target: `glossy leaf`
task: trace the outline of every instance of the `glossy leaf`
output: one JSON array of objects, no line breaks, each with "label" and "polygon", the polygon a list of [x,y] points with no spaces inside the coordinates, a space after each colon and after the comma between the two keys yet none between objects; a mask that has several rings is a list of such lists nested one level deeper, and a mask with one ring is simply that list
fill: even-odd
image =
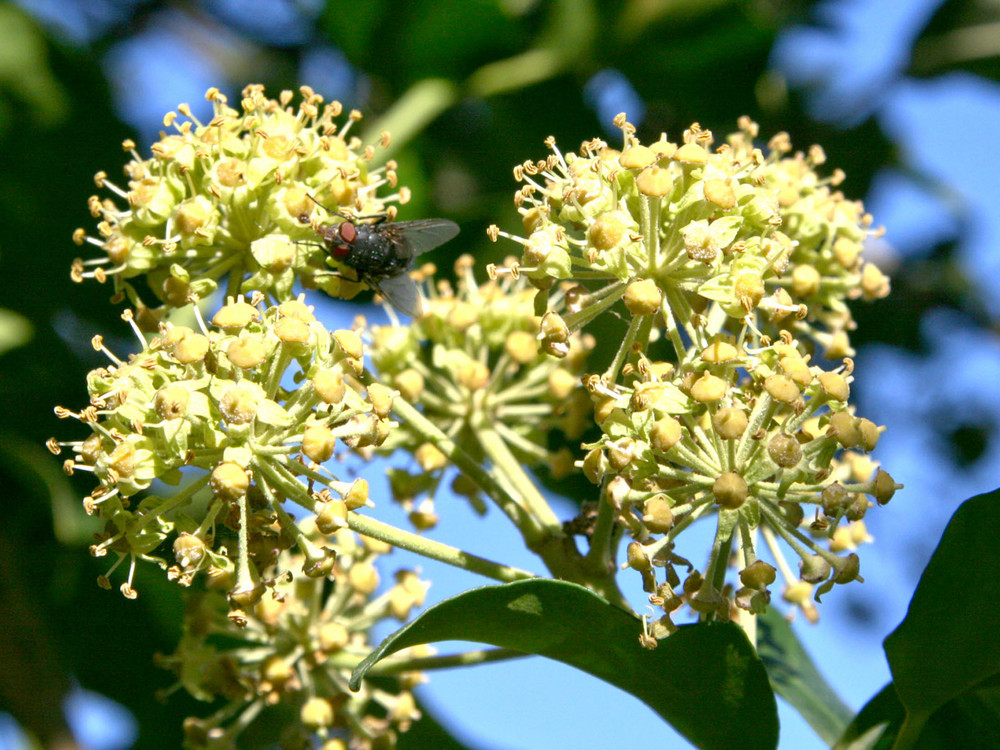
[{"label": "glossy leaf", "polygon": [[832,744],[842,735],[853,713],[843,702],[821,675],[786,619],[772,606],[766,614],[758,618],[758,652],[764,664],[775,691],[797,710],[823,741]]},{"label": "glossy leaf", "polygon": [[764,667],[741,629],[732,623],[683,626],[653,650],[644,649],[638,641],[643,627],[637,618],[613,606],[585,588],[567,582],[538,579],[475,589],[440,603],[385,640],[355,671],[351,680],[355,687],[381,658],[413,645],[449,640],[475,641],[545,656],[576,667],[618,687],[642,700],[699,748],[776,748],[778,727],[775,702]]},{"label": "glossy leaf", "polygon": [[885,648],[899,697],[909,714],[907,721],[911,731],[938,709],[979,685],[1000,674],[1000,640],[996,636],[994,624],[1000,603],[1000,558],[996,553],[996,530],[1000,521],[1000,490],[965,501],[953,516],[918,585],[903,622],[885,639]]}]

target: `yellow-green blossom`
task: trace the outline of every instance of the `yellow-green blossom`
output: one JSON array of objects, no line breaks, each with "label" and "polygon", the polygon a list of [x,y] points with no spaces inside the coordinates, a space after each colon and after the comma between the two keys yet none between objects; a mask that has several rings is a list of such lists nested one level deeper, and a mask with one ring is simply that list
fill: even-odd
[{"label": "yellow-green blossom", "polygon": [[[317,465],[331,456],[336,441],[350,448],[381,444],[392,423],[378,413],[362,389],[350,387],[362,370],[363,343],[354,331],[328,332],[300,299],[265,308],[239,299],[231,301],[197,331],[184,326],[162,326],[159,335],[147,340],[127,314],[143,349],[123,362],[106,350],[98,337],[94,345],[108,354],[113,364],[89,373],[90,405],[77,414],[59,407],[58,416],[77,418],[93,431],[88,439],[67,443],[75,455],[65,463],[66,471],[91,471],[99,483],[84,503],[87,512],[107,522],[100,540],[90,550],[96,556],[115,555],[113,569],[126,559],[131,564],[122,592],[133,597],[132,578],[136,559],[153,560],[168,570],[169,576],[187,586],[198,572],[205,572],[230,592],[234,608],[261,594],[261,572],[280,551],[296,544],[309,561],[303,572],[309,575],[325,574],[335,561],[325,550],[307,541],[281,502],[288,499],[317,512],[335,499],[351,497],[351,511],[368,501],[357,498],[356,485],[321,474]],[[173,538],[174,562],[161,558],[158,547]],[[161,484],[137,503],[132,499],[156,480]],[[52,439],[49,447],[58,454],[61,445]],[[293,372],[296,386],[284,376]]]},{"label": "yellow-green blossom", "polygon": [[[332,274],[315,231],[317,223],[339,220],[327,213],[346,210],[365,215],[392,213],[391,201],[406,202],[406,189],[378,196],[379,189],[398,185],[393,161],[374,169],[375,146],[363,144],[351,130],[362,115],[355,110],[343,117],[340,102],[323,103],[323,98],[306,86],[300,89],[302,99],[297,109],[289,107],[294,93],[284,90],[277,100],[265,98],[262,85],[247,86],[237,107],[230,107],[226,97],[214,87],[205,94],[215,111],[207,123],[199,122],[186,104],[165,116],[164,125],[170,132],[152,146],[152,157],[143,160],[130,140],[122,145],[133,159],[125,166],[126,186],[120,187],[102,171],[94,177],[98,187],[108,190],[118,199],[91,197],[89,209],[98,222],[96,237],[77,229],[74,240],[100,249],[100,257],[73,262],[73,279],[113,280],[117,299],[128,297],[143,328],[151,331],[164,311],[207,296],[228,274],[227,295],[260,291],[275,303],[292,299],[295,280],[338,296],[352,297],[363,286]],[[161,306],[142,298],[130,280],[141,275]],[[383,132],[380,144],[387,145],[389,136]]]},{"label": "yellow-green blossom", "polygon": [[[375,562],[390,547],[343,529],[328,539],[316,531],[316,518],[301,519],[298,524],[313,543],[329,547],[338,562],[326,577],[301,579],[289,575],[309,562],[298,552],[283,550],[265,571],[271,580],[265,593],[234,622],[223,593],[211,583],[207,591],[194,592],[185,613],[184,633],[174,654],[159,657],[161,666],[171,669],[179,680],[172,690],[182,688],[201,701],[223,700],[222,706],[206,718],[189,717],[184,724],[186,746],[193,748],[239,747],[240,734],[257,721],[266,721],[285,747],[312,747],[315,740],[341,740],[345,747],[368,749],[394,746],[396,738],[420,716],[410,689],[425,679],[418,671],[406,672],[395,678],[382,678],[377,685],[365,680],[356,694],[346,687],[352,670],[372,650],[368,635],[375,624],[386,619],[407,620],[413,608],[422,606],[428,585],[412,571],[399,570],[391,587],[380,584]],[[402,657],[418,655],[410,649]]]}]

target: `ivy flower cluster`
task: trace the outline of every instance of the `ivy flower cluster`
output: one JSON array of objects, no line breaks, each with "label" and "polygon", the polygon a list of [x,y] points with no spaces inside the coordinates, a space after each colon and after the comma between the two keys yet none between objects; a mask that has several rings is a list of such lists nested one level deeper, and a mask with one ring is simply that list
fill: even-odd
[{"label": "ivy flower cluster", "polygon": [[632,304],[660,307],[680,322],[712,317],[711,326],[721,328],[726,318],[745,319],[760,334],[775,338],[782,329],[811,345],[818,343],[829,360],[853,355],[848,334],[855,326],[845,298],[877,299],[889,294],[889,280],[873,265],[862,262],[863,240],[874,232],[861,202],[849,201],[835,188],[845,177],[840,170],[823,179],[815,171],[826,159],[820,147],[789,156],[792,147],[785,133],[771,139],[767,156],[753,144],[759,128],[747,118],[740,119],[740,130],[712,152],[713,134],[694,123],[684,134],[681,145],[668,141],[665,135],[647,146],[635,140],[633,126],[620,115],[615,122],[624,132],[624,148],[619,152],[598,139],[583,144],[579,154],[562,154],[551,137],[546,142],[553,154],[538,162],[526,161],[514,169],[515,178],[525,184],[514,196],[527,236],[521,237],[490,227],[491,238],[508,237],[524,246],[518,270],[542,291],[558,288],[555,282],[578,281],[565,322],[571,331],[580,328],[622,300],[631,281],[644,280],[641,297]]},{"label": "ivy flower cluster", "polygon": [[[506,274],[481,283],[476,282],[471,256],[461,256],[455,263],[456,285],[434,279],[432,266],[420,274],[427,293],[424,314],[407,327],[377,326],[371,329],[371,362],[378,375],[450,440],[461,446],[472,459],[519,477],[511,482],[523,485],[521,466],[542,466],[558,479],[573,471],[574,456],[567,445],[578,446],[592,410],[580,380],[588,352],[593,346],[593,337],[574,334],[555,343],[544,334],[541,319],[534,311],[534,290],[521,278]],[[392,487],[397,499],[405,505],[415,526],[423,530],[437,523],[432,497],[447,465],[447,458],[421,431],[404,427],[392,432],[381,450],[403,449],[414,457],[417,467],[414,471],[397,470],[392,473]],[[452,486],[483,510],[473,484],[460,475]],[[562,358],[547,356],[558,346]]]},{"label": "ivy flower cluster", "polygon": [[[713,152],[713,134],[694,124],[677,144],[662,138],[643,146],[623,114],[615,120],[625,136],[622,151],[597,140],[584,143],[578,153],[563,154],[549,138],[550,157],[516,166],[514,176],[525,184],[514,196],[526,230],[524,238],[490,227],[490,238],[506,237],[523,245],[522,257],[507,272],[530,280],[547,331],[569,336],[621,303],[628,317],[622,343],[606,370],[584,377],[602,435],[579,465],[602,490],[597,526],[608,516],[631,537],[625,565],[640,572],[651,602],[665,612],[650,633],[659,638],[672,631],[671,613],[686,602],[703,617],[727,618],[742,609],[759,614],[767,605],[778,568],[785,578],[784,597],[815,620],[812,602],[836,584],[861,579],[857,554],[837,555],[869,539],[862,520],[871,502],[886,503],[899,486],[863,454],[875,448],[881,428],[856,414],[848,402],[854,365],[849,333],[855,326],[846,300],[881,298],[889,292],[889,279],[861,257],[865,240],[876,232],[862,205],[833,190],[845,177],[839,170],[824,179],[815,171],[826,159],[819,147],[794,155],[784,133],[770,140],[767,154],[755,145],[757,126],[748,119]],[[677,552],[677,537],[698,519],[714,515],[717,528],[706,566],[699,569]],[[797,574],[787,562],[779,540],[801,560]],[[763,537],[773,564],[757,556],[757,537]],[[735,560],[739,584],[727,583],[727,567]]]},{"label": "ivy flower cluster", "polygon": [[[113,363],[89,374],[90,404],[78,413],[59,407],[56,414],[77,419],[92,430],[89,438],[69,443],[48,442],[54,453],[68,446],[74,455],[63,464],[67,472],[90,471],[98,484],[84,502],[86,511],[106,522],[98,542],[90,548],[95,557],[114,556],[111,571],[99,581],[108,588],[110,573],[127,560],[129,570],[120,590],[131,599],[136,595],[132,582],[137,560],[151,560],[167,570],[170,578],[188,586],[202,572],[219,588],[228,591],[234,618],[260,598],[268,581],[262,574],[282,551],[295,546],[304,559],[303,574],[324,577],[336,563],[331,550],[310,540],[282,504],[287,499],[320,516],[320,528],[330,533],[346,525],[347,512],[369,504],[366,481],[343,482],[320,468],[334,453],[338,440],[349,449],[381,444],[390,430],[391,390],[376,383],[365,390],[356,382],[363,369],[364,346],[358,334],[349,330],[327,331],[301,299],[263,308],[260,293],[250,303],[238,297],[219,309],[209,326],[199,320],[198,329],[168,324],[148,340],[128,314],[142,350],[122,361],[106,350],[99,336],[93,342]],[[160,554],[161,545],[172,539],[173,561]],[[135,505],[132,499],[141,490],[151,490]]]},{"label": "ivy flower cluster", "polygon": [[[126,186],[119,186],[102,171],[94,177],[98,187],[110,191],[116,199],[93,196],[89,202],[92,215],[99,220],[96,236],[77,229],[74,241],[99,249],[99,257],[73,262],[73,279],[113,280],[116,300],[128,299],[142,328],[152,330],[167,311],[208,296],[228,274],[227,297],[261,291],[272,303],[291,300],[296,279],[308,288],[318,287],[333,296],[352,297],[364,286],[332,272],[315,232],[319,222],[340,220],[332,215],[342,209],[369,216],[394,212],[393,202],[407,202],[409,193],[404,187],[380,196],[379,189],[398,186],[394,162],[372,168],[377,146],[364,144],[352,131],[361,114],[352,110],[341,125],[342,106],[337,102],[327,103],[308,87],[301,87],[302,100],[296,110],[289,106],[294,93],[285,90],[277,100],[267,98],[261,85],[245,87],[238,109],[229,106],[226,97],[214,87],[205,94],[215,110],[210,122],[201,123],[186,104],[165,116],[163,125],[172,130],[153,145],[151,158],[142,159],[131,140],[122,145],[132,160],[125,166]],[[146,287],[156,300],[143,299],[140,291]],[[390,135],[381,133],[379,143],[386,147]],[[143,286],[132,283],[143,276]]]},{"label": "ivy flower cluster", "polygon": [[[186,744],[193,748],[235,748],[244,733],[277,740],[283,748],[315,747],[317,739],[330,750],[393,748],[397,739],[420,715],[410,688],[424,680],[418,671],[403,672],[396,677],[363,682],[357,694],[347,688],[351,670],[372,650],[367,636],[373,624],[387,618],[405,621],[414,607],[421,606],[428,586],[412,570],[397,570],[392,587],[381,587],[375,559],[392,550],[389,546],[342,528],[329,537],[317,531],[317,517],[298,522],[313,544],[330,546],[337,562],[324,578],[293,578],[287,573],[310,563],[297,549],[283,550],[273,562],[273,584],[238,624],[229,619],[225,595],[213,588],[193,594],[186,612],[184,634],[174,654],[160,657],[160,665],[173,671],[178,681],[168,692],[183,689],[197,699],[218,705],[210,717],[189,717],[184,724]],[[415,654],[402,653],[395,662],[402,663]]]}]

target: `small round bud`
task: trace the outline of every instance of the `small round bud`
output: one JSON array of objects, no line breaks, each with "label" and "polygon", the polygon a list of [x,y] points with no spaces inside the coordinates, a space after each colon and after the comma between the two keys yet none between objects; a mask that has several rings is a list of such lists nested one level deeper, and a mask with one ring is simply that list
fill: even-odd
[{"label": "small round bud", "polygon": [[237,425],[248,424],[253,421],[256,415],[262,395],[261,391],[250,386],[237,385],[228,389],[223,395],[219,403],[219,409],[225,421],[231,425]]},{"label": "small round bud", "polygon": [[779,365],[784,373],[786,375],[801,388],[807,387],[811,384],[813,377],[812,373],[808,365],[802,357],[796,353],[793,355],[787,355],[782,357],[779,361]]},{"label": "small round bud", "polygon": [[348,510],[353,511],[365,506],[369,505],[369,484],[367,480],[363,478],[359,478],[354,480],[344,497],[344,501]]},{"label": "small round bud", "polygon": [[456,379],[459,383],[470,391],[477,391],[483,389],[489,381],[490,371],[486,365],[478,360],[474,359],[466,359],[457,366]]},{"label": "small round bud", "polygon": [[627,309],[634,316],[643,316],[652,315],[659,311],[661,303],[661,292],[652,279],[631,282],[626,289],[623,299]]},{"label": "small round bud", "polygon": [[356,563],[348,570],[348,579],[352,587],[358,592],[365,595],[373,593],[378,586],[379,580],[378,572],[374,566],[369,563]]},{"label": "small round bud", "polygon": [[278,305],[278,312],[281,317],[289,317],[297,319],[305,323],[315,322],[316,319],[311,306],[307,305],[302,300],[288,300]]},{"label": "small round bud", "polygon": [[603,451],[599,448],[595,448],[587,453],[582,463],[582,470],[587,479],[594,484],[599,484],[608,468],[608,461]]},{"label": "small round bud", "polygon": [[327,653],[331,653],[339,651],[345,647],[350,642],[350,635],[346,627],[342,624],[338,622],[326,622],[321,627],[319,631],[319,643],[322,650]]},{"label": "small round bud", "polygon": [[666,452],[670,450],[682,437],[682,428],[678,420],[669,416],[665,416],[655,422],[649,432],[649,438],[650,444],[655,450]]},{"label": "small round bud", "polygon": [[182,385],[174,383],[159,389],[156,393],[154,399],[154,407],[158,416],[165,420],[175,419],[185,416],[192,392]]},{"label": "small round bud", "polygon": [[880,469],[876,475],[875,479],[873,495],[879,505],[885,505],[891,500],[896,490],[901,488],[903,485],[898,485],[888,473]]},{"label": "small round bud", "polygon": [[709,154],[706,149],[694,142],[689,142],[679,147],[672,155],[673,159],[686,165],[696,166],[706,164],[709,158]]},{"label": "small round bud", "polygon": [[302,440],[302,453],[315,463],[323,463],[332,457],[335,449],[336,438],[328,426],[321,424],[311,424],[305,428]]},{"label": "small round bud", "polygon": [[447,457],[443,452],[431,443],[424,443],[417,448],[414,452],[414,456],[421,468],[426,472],[433,472],[444,468],[447,464]]},{"label": "small round bud", "polygon": [[743,477],[734,472],[726,472],[718,477],[714,482],[712,491],[717,504],[726,509],[736,509],[742,506],[749,496],[749,489]]},{"label": "small round bud", "polygon": [[635,442],[629,438],[623,438],[618,441],[610,445],[607,450],[608,460],[612,468],[616,471],[622,471],[628,467],[632,462],[635,456]]},{"label": "small round bud", "polygon": [[705,181],[703,188],[706,200],[726,210],[733,208],[736,203],[736,194],[732,187],[725,181],[711,179]]},{"label": "small round bud", "polygon": [[393,383],[396,388],[404,399],[410,402],[416,402],[423,392],[425,385],[424,377],[416,370],[412,368],[407,368],[393,377]]},{"label": "small round bud", "polygon": [[712,364],[717,364],[734,360],[738,358],[740,353],[738,349],[727,341],[721,340],[717,340],[712,342],[709,346],[702,350],[700,357],[704,362]]},{"label": "small round bud", "polygon": [[728,385],[727,381],[710,373],[706,372],[691,386],[690,396],[696,401],[703,403],[714,402],[724,397],[728,390]]},{"label": "small round bud", "polygon": [[221,329],[239,329],[260,318],[259,311],[251,305],[243,301],[229,303],[220,309],[212,319],[212,323]]},{"label": "small round bud", "polygon": [[312,335],[312,332],[308,324],[294,317],[282,317],[277,320],[273,327],[273,331],[278,340],[285,344],[293,345],[309,343]]},{"label": "small round bud", "polygon": [[238,464],[231,462],[223,462],[216,466],[211,475],[209,483],[214,494],[221,499],[230,502],[234,502],[246,494],[249,487],[250,479],[246,471]]},{"label": "small round bud", "polygon": [[670,195],[674,188],[674,182],[669,170],[660,168],[656,166],[650,166],[638,174],[636,178],[636,187],[641,194],[652,197],[664,197]]},{"label": "small round bud", "polygon": [[302,706],[300,713],[300,721],[308,730],[315,731],[327,728],[333,725],[335,716],[334,710],[329,701],[319,697],[315,697],[307,700]]},{"label": "small round bud", "polygon": [[856,425],[859,437],[859,447],[866,452],[871,452],[877,445],[880,435],[880,430],[874,423],[865,418],[860,418]]},{"label": "small round bud", "polygon": [[532,361],[537,357],[539,349],[537,339],[530,333],[526,331],[512,331],[507,337],[505,341],[505,350],[510,357],[519,364],[523,365]]},{"label": "small round bud", "polygon": [[342,329],[333,332],[332,336],[338,347],[349,357],[353,359],[362,359],[364,354],[364,347],[360,335],[354,331]]},{"label": "small round bud", "polygon": [[761,590],[766,588],[776,580],[776,569],[768,563],[758,559],[742,570],[739,574],[739,578],[744,585],[756,590]]},{"label": "small round bud", "polygon": [[194,333],[190,333],[177,342],[173,347],[173,356],[180,364],[190,364],[203,360],[208,352],[210,344],[209,340],[205,335]]},{"label": "small round bud", "polygon": [[831,570],[830,564],[821,556],[817,554],[812,554],[801,558],[799,566],[801,579],[809,583],[816,583],[824,580],[829,577]]},{"label": "small round bud", "polygon": [[543,316],[541,323],[541,341],[542,349],[548,354],[561,358],[565,357],[569,352],[569,343],[570,333],[568,327],[560,315],[550,311]]},{"label": "small round bud", "polygon": [[832,435],[844,448],[854,448],[861,442],[861,436],[857,427],[858,420],[851,414],[847,411],[840,411],[831,415],[829,421],[828,434]]},{"label": "small round bud", "polygon": [[176,561],[184,568],[196,567],[204,557],[207,547],[204,541],[199,537],[193,534],[182,532],[173,543],[173,550]]},{"label": "small round bud", "polygon": [[641,571],[648,571],[652,569],[652,563],[641,544],[633,541],[627,545],[627,566],[633,569]]},{"label": "small round bud", "polygon": [[657,154],[647,147],[639,144],[631,146],[621,153],[618,160],[621,166],[630,169],[641,169],[655,163],[658,158]]},{"label": "small round bud", "polygon": [[776,401],[787,404],[791,404],[799,399],[801,394],[797,385],[789,378],[785,376],[775,374],[767,377],[764,381],[764,388]]},{"label": "small round bud", "polygon": [[343,399],[346,393],[346,387],[341,373],[329,370],[320,370],[313,377],[311,382],[317,393],[324,402],[328,404],[340,403]]},{"label": "small round bud", "polygon": [[851,498],[847,490],[838,482],[834,482],[824,488],[820,496],[824,513],[830,517],[837,517],[844,511]]},{"label": "small round bud", "polygon": [[803,455],[801,446],[795,438],[781,433],[776,433],[768,444],[768,452],[771,458],[779,467],[786,468],[793,468],[799,463]]},{"label": "small round bud", "polygon": [[716,412],[712,417],[712,422],[713,428],[718,435],[724,439],[735,439],[742,436],[748,425],[748,419],[746,413],[741,409],[733,407],[724,407]]},{"label": "small round bud", "polygon": [[845,377],[841,373],[827,372],[823,372],[818,377],[819,382],[824,392],[831,398],[841,402],[847,402],[850,394],[850,388]]},{"label": "small round bud", "polygon": [[332,535],[338,530],[347,526],[347,507],[345,502],[341,499],[334,498],[325,503],[316,517],[316,527],[323,535]]},{"label": "small round bud", "polygon": [[663,494],[658,494],[646,500],[643,506],[643,514],[642,519],[648,530],[654,533],[666,533],[672,528],[674,520],[673,513],[668,499]]},{"label": "small round bud", "polygon": [[558,401],[562,401],[568,398],[575,389],[579,383],[579,379],[566,369],[559,367],[551,371],[548,378],[549,392],[552,397]]},{"label": "small round bud", "polygon": [[613,249],[619,245],[625,237],[628,231],[628,224],[624,221],[621,212],[614,211],[599,215],[587,230],[587,238],[590,245],[598,251],[607,251]]},{"label": "small round bud", "polygon": [[263,362],[267,354],[267,349],[261,341],[250,337],[240,337],[232,341],[227,348],[226,355],[232,364],[244,370],[253,368]]},{"label": "small round bud", "polygon": [[839,584],[845,584],[855,580],[860,580],[860,560],[857,554],[852,552],[843,558],[839,558],[839,562],[836,566],[836,571],[834,577],[834,581]]},{"label": "small round bud", "polygon": [[819,291],[821,281],[821,277],[819,273],[813,266],[806,264],[796,265],[792,272],[792,292],[794,296],[800,299],[811,297]]},{"label": "small round bud", "polygon": [[276,654],[272,654],[263,661],[260,668],[261,679],[272,687],[272,689],[279,690],[289,682],[296,674],[293,666],[281,656]]},{"label": "small round bud", "polygon": [[395,394],[391,389],[384,385],[379,383],[374,383],[367,387],[368,394],[374,413],[383,420],[388,418],[392,408],[392,402]]}]

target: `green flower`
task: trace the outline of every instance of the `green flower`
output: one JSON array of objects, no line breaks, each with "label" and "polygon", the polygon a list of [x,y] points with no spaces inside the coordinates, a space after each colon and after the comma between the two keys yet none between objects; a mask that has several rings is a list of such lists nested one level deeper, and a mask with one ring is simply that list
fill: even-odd
[{"label": "green flower", "polygon": [[[169,577],[187,586],[200,571],[229,588],[234,608],[243,607],[262,592],[260,574],[280,551],[296,544],[310,562],[303,570],[308,575],[324,574],[334,562],[327,551],[309,542],[281,504],[286,498],[318,513],[330,503],[344,503],[350,511],[368,503],[366,484],[343,482],[319,473],[319,464],[331,457],[336,440],[350,448],[381,444],[392,426],[377,399],[349,385],[362,373],[364,348],[355,331],[328,332],[300,299],[261,309],[259,295],[252,305],[238,298],[220,309],[209,326],[201,323],[199,332],[184,326],[162,325],[159,335],[148,340],[132,322],[143,349],[123,362],[106,351],[98,337],[94,345],[108,354],[113,364],[89,374],[90,405],[77,414],[58,407],[58,416],[77,418],[93,431],[88,439],[67,443],[75,455],[65,463],[66,471],[92,471],[99,484],[84,502],[87,512],[106,521],[102,537],[90,550],[95,556],[116,555],[114,568],[127,559],[131,566],[122,592],[134,598],[131,580],[137,559],[152,560],[168,570]],[[174,564],[159,555],[161,543],[174,539]],[[157,480],[160,484],[136,506],[132,498]],[[61,445],[52,439],[49,447],[58,454]]]},{"label": "green flower", "polygon": [[819,343],[833,359],[853,354],[847,334],[854,326],[845,298],[879,298],[889,293],[888,278],[861,258],[864,240],[873,233],[862,205],[831,189],[844,179],[841,171],[822,179],[815,171],[826,159],[818,147],[788,157],[791,148],[784,133],[771,140],[767,156],[754,145],[758,126],[744,117],[739,130],[712,152],[713,134],[694,124],[685,132],[680,146],[663,137],[646,147],[637,141],[623,114],[616,121],[624,133],[624,150],[616,151],[600,140],[585,142],[578,153],[562,154],[551,137],[546,143],[553,152],[546,160],[516,166],[514,177],[525,184],[515,197],[525,231],[523,238],[491,227],[489,236],[512,238],[525,248],[516,270],[542,291],[553,290],[556,280],[581,283],[580,304],[565,321],[573,331],[588,323],[621,298],[628,283],[651,279],[659,289],[663,305],[682,324],[708,304],[705,315],[722,314],[774,339],[785,329],[807,344]]},{"label": "green flower", "polygon": [[[261,291],[273,303],[292,299],[295,280],[339,296],[352,296],[363,287],[331,273],[315,230],[333,212],[346,209],[363,215],[392,213],[387,203],[408,200],[406,188],[380,197],[378,190],[398,184],[393,161],[378,169],[370,166],[376,152],[350,132],[362,115],[354,110],[339,124],[342,107],[337,101],[327,104],[307,86],[301,88],[302,100],[297,110],[290,108],[293,92],[283,91],[278,100],[265,98],[262,85],[247,86],[237,109],[229,106],[226,97],[213,87],[205,96],[214,106],[214,116],[207,124],[197,121],[186,104],[178,108],[184,119],[171,111],[163,121],[173,132],[153,145],[151,158],[143,159],[129,140],[122,145],[133,158],[125,167],[127,186],[119,187],[102,172],[95,177],[98,187],[107,189],[119,200],[90,198],[91,215],[100,220],[95,237],[78,228],[74,241],[99,248],[102,256],[73,262],[73,279],[113,280],[116,298],[128,297],[143,328],[152,330],[165,311],[205,297],[228,275],[227,296]],[[151,311],[130,280],[142,274],[161,307]],[[382,133],[382,145],[388,144],[388,134]]]},{"label": "green flower", "polygon": [[[363,748],[394,746],[395,738],[420,716],[410,689],[426,678],[416,670],[372,683],[364,680],[357,694],[346,688],[353,668],[372,651],[368,633],[375,624],[388,618],[405,621],[414,607],[422,606],[427,585],[410,570],[397,571],[394,584],[378,596],[379,580],[375,560],[391,548],[367,537],[359,537],[345,528],[328,538],[317,531],[314,517],[298,522],[314,544],[327,546],[338,561],[326,578],[294,579],[288,573],[309,563],[299,552],[283,550],[266,571],[272,581],[260,599],[235,622],[223,593],[211,586],[207,591],[193,593],[185,614],[183,636],[174,654],[159,657],[160,665],[174,672],[178,681],[171,691],[181,688],[200,701],[225,700],[221,708],[206,718],[189,717],[183,724],[188,748],[238,747],[240,734],[257,721],[277,722],[283,746],[310,747],[314,740],[341,740],[345,746]],[[271,711],[259,716],[267,706],[286,710]],[[419,655],[410,649],[402,657]]]},{"label": "green flower", "polygon": [[[437,281],[424,271],[427,294],[424,314],[408,327],[376,326],[370,330],[372,363],[380,378],[476,460],[502,466],[509,459],[520,465],[542,465],[558,477],[572,470],[573,458],[567,448],[554,448],[555,432],[578,442],[586,423],[590,406],[579,380],[592,339],[576,334],[566,341],[567,356],[560,361],[546,355],[541,321],[534,311],[534,291],[523,278],[504,276],[479,283],[474,279],[472,259],[465,255],[456,261],[457,286]],[[407,426],[392,432],[381,450],[402,449],[413,455],[418,466],[412,471],[397,469],[390,474],[394,494],[410,513],[411,521],[422,530],[435,525],[437,518],[431,498],[418,501],[419,496],[435,493],[448,461],[425,435]],[[469,483],[459,478],[454,489],[467,495],[483,509]]]}]

